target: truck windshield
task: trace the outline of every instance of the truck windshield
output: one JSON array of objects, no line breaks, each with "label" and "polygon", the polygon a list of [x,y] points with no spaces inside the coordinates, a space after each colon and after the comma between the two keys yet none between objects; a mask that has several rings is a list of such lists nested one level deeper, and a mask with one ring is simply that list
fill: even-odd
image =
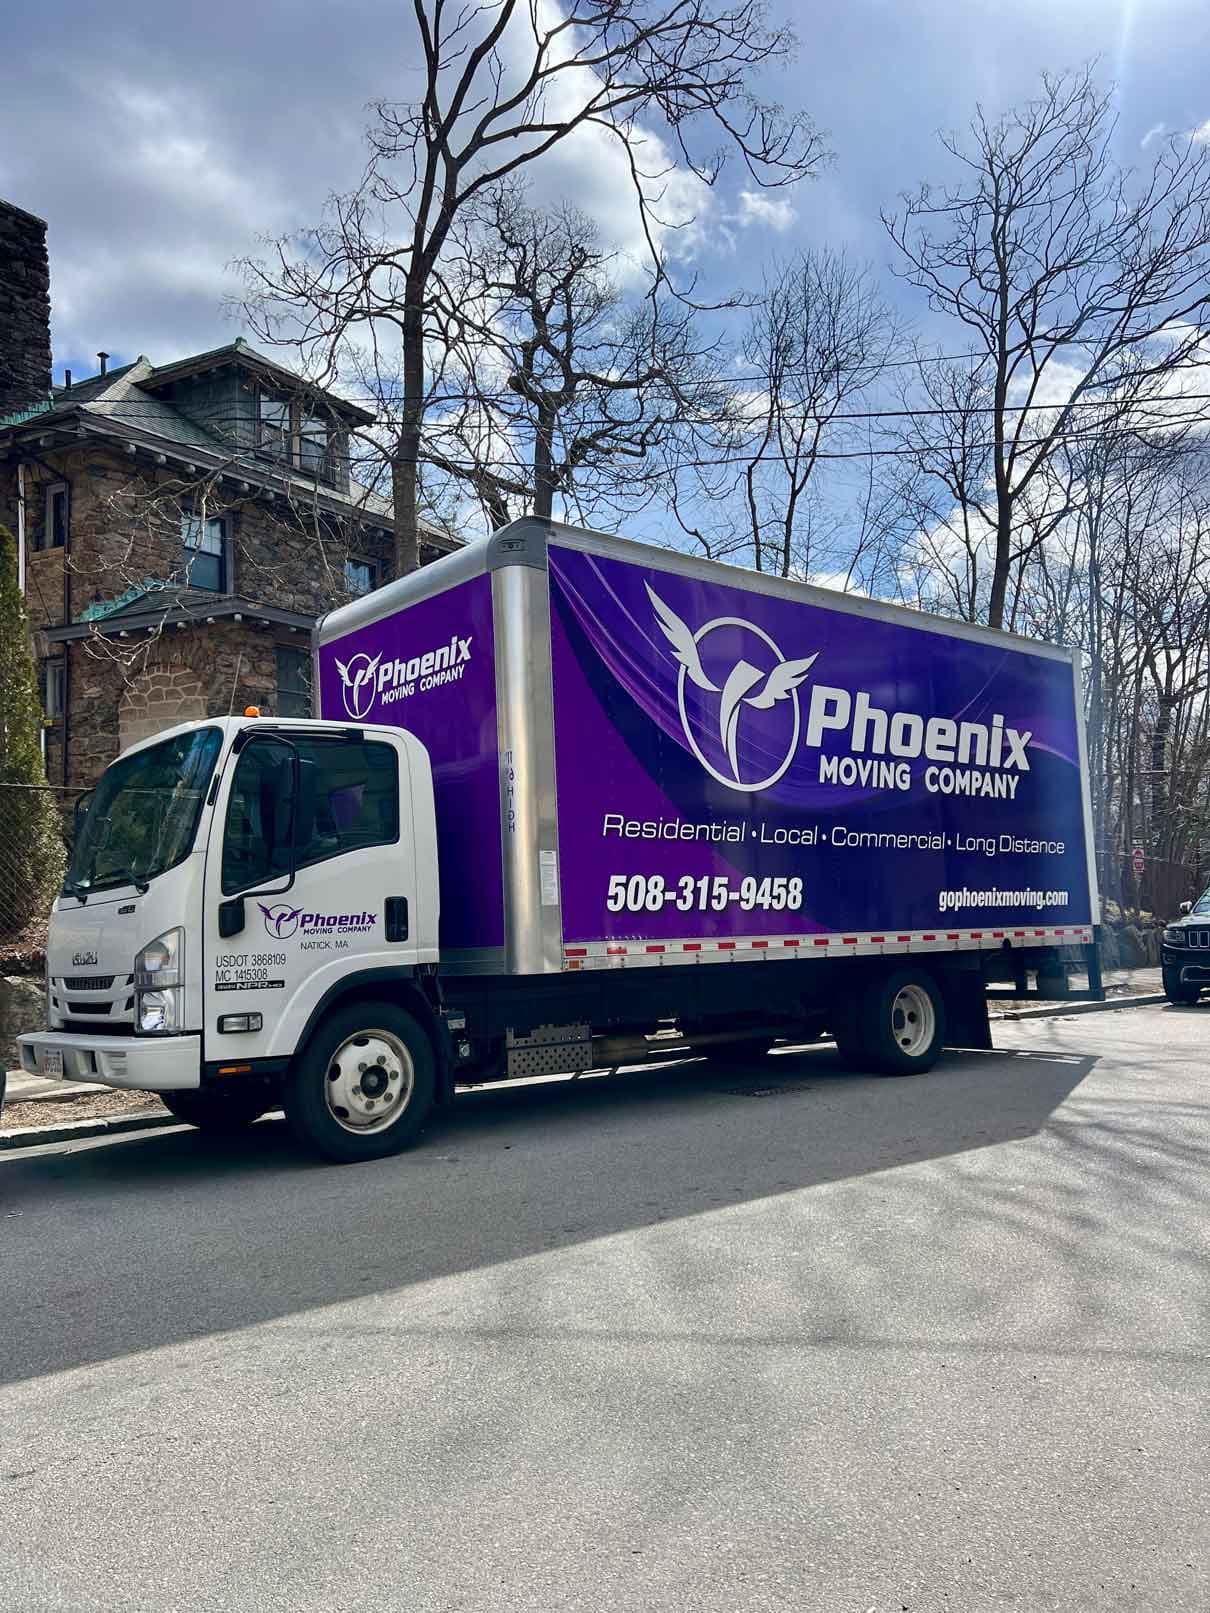
[{"label": "truck windshield", "polygon": [[221,746],[221,730],[206,728],[182,734],[115,761],[104,773],[78,832],[63,889],[66,894],[80,896],[119,885],[145,883],[180,862],[190,852],[203,802]]},{"label": "truck windshield", "polygon": [[1192,906],[1190,910],[1192,914],[1199,915],[1203,915],[1210,914],[1210,888],[1208,888],[1198,899]]}]

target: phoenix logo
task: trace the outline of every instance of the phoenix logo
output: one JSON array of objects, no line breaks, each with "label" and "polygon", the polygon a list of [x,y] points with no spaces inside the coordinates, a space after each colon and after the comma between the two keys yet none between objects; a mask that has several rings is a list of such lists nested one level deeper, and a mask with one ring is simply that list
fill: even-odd
[{"label": "phoenix logo", "polygon": [[299,922],[303,909],[281,904],[270,906],[257,902],[262,913],[267,933],[277,939],[284,939],[294,934]]},{"label": "phoenix logo", "polygon": [[[672,647],[673,657],[680,667],[678,682],[678,707],[682,726],[693,754],[710,775],[727,787],[751,793],[770,787],[786,773],[797,747],[801,720],[797,691],[818,656],[787,660],[771,637],[753,623],[735,617],[716,617],[695,632],[645,584],[660,628]],[[793,710],[793,730],[781,764],[765,777],[752,781],[744,778],[740,760],[740,729],[745,710],[767,711],[788,700]],[[776,665],[767,673],[741,656],[720,684],[710,677],[702,665],[702,645],[710,634],[724,628],[745,630],[764,643],[776,658]],[[686,711],[685,696],[687,680],[704,693],[720,695],[718,736],[730,770],[730,777],[714,766],[700,748]]]},{"label": "phoenix logo", "polygon": [[346,663],[336,658],[335,663],[341,679],[343,704],[350,718],[361,721],[368,713],[373,704],[375,693],[375,674],[382,657],[381,652],[372,658],[363,653],[355,654]]}]

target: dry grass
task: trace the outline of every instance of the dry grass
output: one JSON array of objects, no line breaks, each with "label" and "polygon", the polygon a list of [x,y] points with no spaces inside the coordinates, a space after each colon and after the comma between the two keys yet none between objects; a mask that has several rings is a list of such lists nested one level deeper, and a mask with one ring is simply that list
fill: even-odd
[{"label": "dry grass", "polygon": [[142,1091],[107,1090],[60,1101],[7,1102],[0,1117],[0,1133],[33,1126],[46,1127],[88,1120],[109,1119],[137,1113],[160,1110],[169,1119],[168,1113],[160,1103],[156,1094]]}]

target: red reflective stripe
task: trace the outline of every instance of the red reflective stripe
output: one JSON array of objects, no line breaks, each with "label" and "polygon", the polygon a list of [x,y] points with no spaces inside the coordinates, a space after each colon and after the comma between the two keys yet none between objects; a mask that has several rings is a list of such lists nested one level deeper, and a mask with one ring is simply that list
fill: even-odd
[{"label": "red reflective stripe", "polygon": [[584,957],[588,955],[588,948],[574,947],[569,947],[565,949],[567,957]]},{"label": "red reflective stripe", "polygon": [[683,944],[683,951],[701,951],[701,943],[697,942],[687,942]]},{"label": "red reflective stripe", "polygon": [[643,950],[647,953],[664,953],[666,949],[665,944],[646,944]]},{"label": "red reflective stripe", "polygon": [[719,950],[734,950],[736,946],[735,941],[724,941],[726,940],[717,942],[717,946]]},{"label": "red reflective stripe", "polygon": [[911,939],[911,935],[907,934],[902,934],[897,936],[897,942],[902,943],[910,943]]},{"label": "red reflective stripe", "polygon": [[844,945],[853,945],[857,944],[858,940],[857,936],[846,936],[841,938]]},{"label": "red reflective stripe", "polygon": [[754,940],[749,943],[753,949],[766,949],[770,943],[766,940]]},{"label": "red reflective stripe", "polygon": [[798,947],[801,943],[799,938],[787,938],[782,940],[782,945],[790,947]]},{"label": "red reflective stripe", "polygon": [[983,939],[983,932],[970,931],[968,936],[972,939]]},{"label": "red reflective stripe", "polygon": [[871,944],[877,943],[884,944],[886,939],[884,935],[871,935],[870,940]]}]

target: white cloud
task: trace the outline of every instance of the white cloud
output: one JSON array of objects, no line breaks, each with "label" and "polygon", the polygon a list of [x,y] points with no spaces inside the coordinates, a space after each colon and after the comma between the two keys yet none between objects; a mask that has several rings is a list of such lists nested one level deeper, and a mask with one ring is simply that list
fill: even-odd
[{"label": "white cloud", "polygon": [[756,223],[770,227],[778,234],[784,233],[794,224],[796,216],[792,203],[787,196],[759,191],[741,190],[739,194],[738,222],[742,226]]},{"label": "white cloud", "polygon": [[1161,122],[1150,127],[1141,140],[1140,145],[1142,149],[1146,149],[1150,142],[1154,139],[1161,137],[1166,131],[1167,127],[1165,123]]},{"label": "white cloud", "polygon": [[1191,137],[1195,144],[1210,144],[1210,119],[1192,131]]}]

